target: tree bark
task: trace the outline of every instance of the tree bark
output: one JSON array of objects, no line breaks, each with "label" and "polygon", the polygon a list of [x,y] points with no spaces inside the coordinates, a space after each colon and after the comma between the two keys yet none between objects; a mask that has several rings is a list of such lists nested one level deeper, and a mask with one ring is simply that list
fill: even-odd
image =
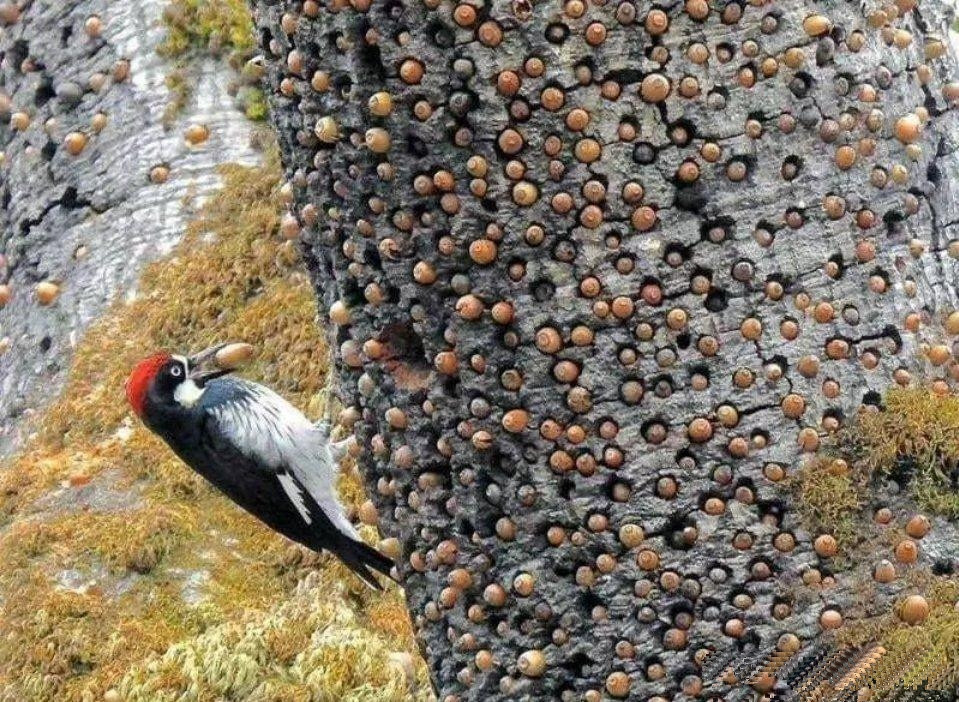
[{"label": "tree bark", "polygon": [[811,604],[796,599],[793,588],[805,568],[830,572],[797,517],[788,480],[803,457],[892,385],[918,372],[949,380],[947,368],[927,365],[920,344],[952,344],[940,322],[957,307],[955,78],[945,2],[710,2],[476,2],[260,0],[253,2],[277,127],[308,261],[322,307],[330,313],[341,399],[364,449],[360,461],[385,534],[400,541],[399,573],[440,700],[683,699],[718,685],[702,662],[710,650],[731,658],[770,648],[787,631],[808,642],[821,637],[821,612],[853,608],[855,583],[843,579]]},{"label": "tree bark", "polygon": [[[227,95],[228,69],[212,57],[196,57],[191,67],[195,99],[185,106],[178,120],[168,129],[162,118],[170,94],[164,81],[172,66],[155,52],[167,32],[161,21],[164,0],[133,0],[109,5],[92,0],[53,2],[0,2],[0,139],[3,151],[0,178],[0,307],[0,456],[14,451],[30,428],[29,415],[47,404],[64,382],[76,337],[119,296],[134,287],[144,264],[169,251],[181,235],[191,210],[184,202],[207,194],[219,186],[218,165],[231,161],[254,163],[261,158],[248,139],[249,124]],[[182,134],[190,122],[207,126],[211,136],[205,144],[191,149]],[[55,302],[42,307],[36,300],[35,285],[51,282],[60,290]],[[65,145],[70,134],[82,134],[83,148],[73,155]],[[151,174],[157,166],[167,170],[163,181]]]}]

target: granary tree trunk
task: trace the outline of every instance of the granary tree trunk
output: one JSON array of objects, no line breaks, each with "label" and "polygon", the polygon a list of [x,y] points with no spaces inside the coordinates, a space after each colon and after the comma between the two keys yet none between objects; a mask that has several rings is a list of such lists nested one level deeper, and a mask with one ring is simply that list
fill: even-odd
[{"label": "granary tree trunk", "polygon": [[286,228],[299,228],[322,307],[330,314],[341,400],[364,449],[360,460],[385,538],[398,539],[398,570],[440,700],[681,699],[719,689],[707,652],[727,662],[752,651],[820,637],[824,607],[842,613],[852,597],[840,587],[801,607],[790,594],[800,571],[819,560],[792,504],[788,484],[802,457],[895,382],[949,373],[924,361],[920,345],[950,343],[940,321],[956,308],[959,202],[956,197],[954,75],[945,2],[888,1],[548,0],[257,0],[253,6],[293,202]]}]

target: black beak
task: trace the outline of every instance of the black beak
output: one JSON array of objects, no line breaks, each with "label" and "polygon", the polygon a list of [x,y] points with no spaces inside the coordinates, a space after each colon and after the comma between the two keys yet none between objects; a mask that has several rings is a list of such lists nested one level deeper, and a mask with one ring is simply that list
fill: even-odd
[{"label": "black beak", "polygon": [[191,356],[187,358],[189,369],[189,378],[195,382],[197,386],[202,388],[206,382],[230,373],[233,369],[226,369],[218,368],[211,370],[204,370],[202,366],[214,359],[218,351],[228,345],[223,343],[211,347]]}]

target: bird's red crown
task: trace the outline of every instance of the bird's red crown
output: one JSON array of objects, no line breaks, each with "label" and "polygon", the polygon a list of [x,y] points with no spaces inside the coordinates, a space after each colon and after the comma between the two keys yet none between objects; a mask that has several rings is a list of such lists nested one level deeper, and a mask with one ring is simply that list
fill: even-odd
[{"label": "bird's red crown", "polygon": [[125,385],[127,400],[138,416],[142,416],[147,393],[149,389],[150,383],[161,367],[171,359],[170,353],[161,352],[144,359],[135,366],[128,378]]}]

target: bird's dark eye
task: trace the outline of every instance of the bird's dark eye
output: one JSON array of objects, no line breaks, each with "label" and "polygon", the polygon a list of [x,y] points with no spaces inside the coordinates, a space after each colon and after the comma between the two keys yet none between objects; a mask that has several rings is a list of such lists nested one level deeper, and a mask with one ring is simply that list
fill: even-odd
[{"label": "bird's dark eye", "polygon": [[170,370],[170,374],[174,377],[180,377],[182,374],[182,368],[179,366],[173,366]]}]

